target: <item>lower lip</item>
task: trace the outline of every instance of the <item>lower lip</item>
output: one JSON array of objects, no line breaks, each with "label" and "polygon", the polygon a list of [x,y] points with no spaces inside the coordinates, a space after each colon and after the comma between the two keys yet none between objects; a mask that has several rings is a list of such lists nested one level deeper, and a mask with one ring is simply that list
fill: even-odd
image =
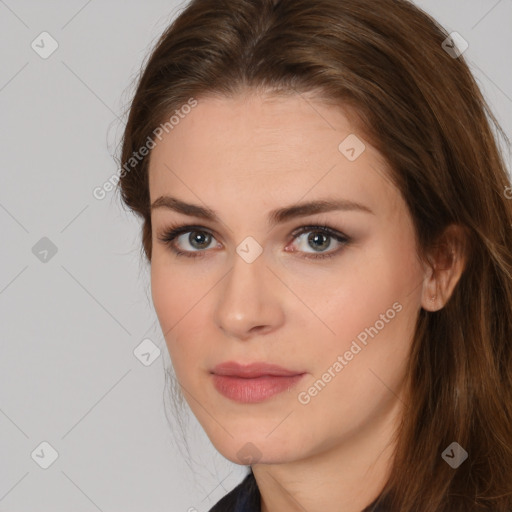
[{"label": "lower lip", "polygon": [[241,403],[256,403],[264,401],[277,394],[290,389],[298,383],[305,374],[300,374],[292,376],[264,376],[256,378],[244,378],[231,376],[227,376],[212,374],[213,382],[215,387],[219,393],[232,400]]}]

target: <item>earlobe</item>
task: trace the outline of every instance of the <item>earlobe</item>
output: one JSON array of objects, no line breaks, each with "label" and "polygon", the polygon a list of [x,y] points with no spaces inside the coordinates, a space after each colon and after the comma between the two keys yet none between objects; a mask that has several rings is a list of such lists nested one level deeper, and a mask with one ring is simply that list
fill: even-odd
[{"label": "earlobe", "polygon": [[421,305],[423,309],[434,312],[441,308],[439,299],[437,291],[437,285],[435,273],[434,268],[428,264],[425,264],[426,271],[426,275],[424,279],[421,301]]},{"label": "earlobe", "polygon": [[451,296],[462,274],[466,264],[467,259],[466,248],[466,234],[463,227],[455,224],[452,224],[446,228],[439,242],[430,250],[428,259],[430,263],[425,265],[426,273],[424,281],[421,301],[421,305],[425,310],[434,312],[443,308]]}]

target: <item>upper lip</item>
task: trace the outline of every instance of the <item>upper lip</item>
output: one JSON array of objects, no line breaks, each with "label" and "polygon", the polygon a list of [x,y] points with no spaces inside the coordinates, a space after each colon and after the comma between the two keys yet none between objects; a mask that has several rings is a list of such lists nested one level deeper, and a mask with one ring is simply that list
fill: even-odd
[{"label": "upper lip", "polygon": [[246,378],[255,378],[268,375],[273,376],[290,376],[299,375],[306,372],[286,369],[274,364],[262,362],[256,362],[244,365],[233,361],[230,361],[219,364],[213,368],[212,373],[225,376],[232,376]]}]

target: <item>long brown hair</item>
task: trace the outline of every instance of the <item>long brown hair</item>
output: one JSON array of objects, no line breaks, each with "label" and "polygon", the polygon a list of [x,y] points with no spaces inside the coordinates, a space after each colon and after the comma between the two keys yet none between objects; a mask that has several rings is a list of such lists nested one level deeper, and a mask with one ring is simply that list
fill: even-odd
[{"label": "long brown hair", "polygon": [[[158,126],[184,105],[209,94],[232,95],[257,88],[277,94],[294,94],[318,90],[323,99],[354,108],[366,137],[386,158],[392,170],[391,178],[408,204],[422,258],[432,248],[445,228],[452,223],[463,226],[468,236],[466,267],[448,302],[437,312],[420,311],[408,363],[408,405],[402,421],[391,475],[380,497],[392,512],[512,511],[512,207],[504,191],[510,184],[497,141],[498,134],[509,142],[486,103],[463,57],[450,54],[443,43],[449,34],[427,14],[406,0],[192,0],[162,35],[141,72],[123,138],[119,187],[124,203],[142,218],[142,246],[149,262],[152,246],[147,157],[134,159],[144,145],[155,140]],[[440,455],[454,441],[465,449],[469,457],[455,470]]]}]

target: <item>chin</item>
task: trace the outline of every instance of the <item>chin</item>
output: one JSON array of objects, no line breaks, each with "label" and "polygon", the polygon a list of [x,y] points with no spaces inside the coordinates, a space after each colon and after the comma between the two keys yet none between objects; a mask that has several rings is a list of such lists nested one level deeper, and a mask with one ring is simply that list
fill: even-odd
[{"label": "chin", "polygon": [[282,440],[277,438],[272,439],[265,434],[257,435],[246,434],[232,437],[223,434],[221,439],[210,437],[210,440],[217,451],[224,457],[234,463],[240,465],[267,464],[276,464],[288,462],[297,458],[297,448],[293,445],[284,446]]}]

